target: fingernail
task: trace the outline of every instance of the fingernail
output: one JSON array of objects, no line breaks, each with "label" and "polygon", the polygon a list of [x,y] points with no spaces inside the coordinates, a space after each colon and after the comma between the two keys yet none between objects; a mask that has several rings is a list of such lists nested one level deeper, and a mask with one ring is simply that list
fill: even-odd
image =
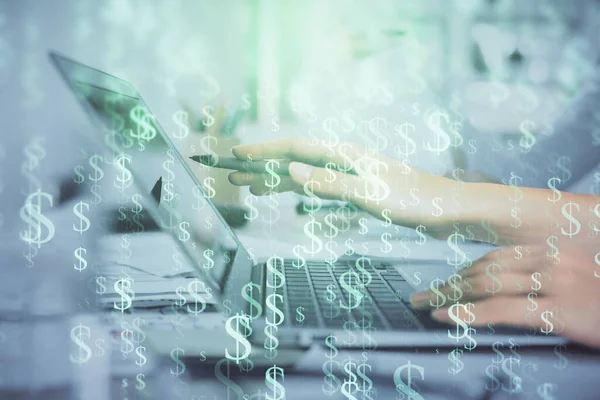
[{"label": "fingernail", "polygon": [[292,177],[301,183],[304,183],[310,180],[310,176],[312,169],[312,167],[308,165],[296,162],[292,162],[289,166],[289,171]]},{"label": "fingernail", "polygon": [[432,312],[431,315],[432,318],[438,320],[447,320],[448,318],[448,309],[446,308],[441,308]]},{"label": "fingernail", "polygon": [[247,155],[251,149],[250,150],[250,146],[246,145],[236,145],[231,148],[231,151],[234,156],[241,159],[245,160]]}]

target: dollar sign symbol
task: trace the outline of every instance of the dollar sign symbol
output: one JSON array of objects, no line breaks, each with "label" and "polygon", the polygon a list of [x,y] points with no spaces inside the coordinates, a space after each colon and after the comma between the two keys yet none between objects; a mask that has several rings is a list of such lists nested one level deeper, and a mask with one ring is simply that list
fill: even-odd
[{"label": "dollar sign symbol", "polygon": [[451,139],[448,133],[445,132],[441,127],[441,120],[443,119],[447,125],[450,123],[449,115],[445,112],[437,110],[432,113],[428,116],[427,124],[428,128],[434,132],[436,140],[435,147],[428,143],[425,146],[425,150],[435,152],[438,156],[449,148],[451,144]]},{"label": "dollar sign symbol", "polygon": [[546,382],[544,383],[543,383],[537,387],[537,391],[538,397],[539,395],[542,400],[554,400],[556,399],[555,395],[554,395],[557,389],[557,386],[558,385]]},{"label": "dollar sign symbol", "polygon": [[486,290],[488,293],[495,294],[499,292],[502,289],[503,285],[502,281],[496,276],[496,268],[500,271],[503,270],[501,266],[495,262],[493,262],[486,266],[485,272],[488,277],[492,280],[492,286],[491,290],[486,284]]},{"label": "dollar sign symbol", "polygon": [[[594,208],[594,213],[596,217],[600,218],[600,203],[598,203]],[[595,223],[594,222],[593,228],[593,230],[596,234],[597,237],[597,233],[600,232],[600,228],[597,227]]]},{"label": "dollar sign symbol", "polygon": [[562,182],[567,182],[571,179],[572,175],[570,168],[571,168],[571,159],[565,156],[562,156],[557,159],[556,163],[556,167],[557,173],[558,175],[558,171],[562,172],[561,176],[560,177]]},{"label": "dollar sign symbol", "polygon": [[94,200],[92,200],[92,203],[96,205],[100,204],[102,200],[102,198],[99,192],[100,188],[101,189],[100,185],[95,184],[90,188],[90,192],[94,195]]},{"label": "dollar sign symbol", "polygon": [[293,253],[296,257],[296,258],[292,263],[292,265],[298,269],[302,268],[306,265],[306,261],[304,257],[300,254],[301,247],[298,243],[297,245],[295,245],[293,249]]},{"label": "dollar sign symbol", "polygon": [[488,390],[492,392],[494,392],[500,389],[501,385],[501,383],[499,379],[495,375],[495,371],[500,372],[500,368],[497,364],[487,365],[485,372],[491,382],[490,386],[487,382],[485,386],[486,390]]},{"label": "dollar sign symbol", "polygon": [[554,353],[558,359],[554,364],[554,367],[559,370],[563,370],[567,367],[568,363],[567,357],[562,352],[568,350],[566,346],[562,344],[559,345],[556,345],[553,350]]},{"label": "dollar sign symbol", "polygon": [[499,238],[498,234],[495,230],[491,228],[491,222],[489,218],[482,218],[481,223],[481,225],[488,234],[486,241],[493,244],[497,244]]},{"label": "dollar sign symbol", "polygon": [[462,135],[460,134],[460,130],[463,126],[462,121],[461,119],[457,119],[452,122],[449,127],[450,127],[450,131],[452,132],[453,139],[451,142],[451,146],[456,150],[464,143],[464,139]]},{"label": "dollar sign symbol", "polygon": [[314,194],[314,189],[315,185],[320,189],[320,182],[314,181],[315,180],[310,180],[303,185],[303,189],[306,196],[310,198],[310,203],[304,202],[303,207],[303,211],[306,213],[313,214],[319,211],[322,206],[322,202],[320,198]]},{"label": "dollar sign symbol", "polygon": [[190,223],[186,221],[182,221],[179,225],[179,230],[180,228],[181,233],[178,238],[182,242],[186,242],[190,239],[191,235],[187,229],[190,227]]},{"label": "dollar sign symbol", "polygon": [[36,168],[40,166],[40,161],[47,155],[42,145],[44,138],[36,137],[24,148],[23,152],[26,157],[26,161],[22,165],[22,172],[28,179],[30,183],[30,188],[35,188],[39,189],[40,185],[39,181],[33,173]]},{"label": "dollar sign symbol", "polygon": [[70,336],[73,342],[79,346],[77,355],[70,354],[69,358],[71,362],[77,364],[81,365],[87,362],[91,359],[92,353],[92,349],[86,344],[86,339],[90,339],[91,335],[90,328],[81,324],[73,327],[70,333]]},{"label": "dollar sign symbol", "polygon": [[547,335],[553,331],[554,330],[554,326],[552,322],[547,318],[552,317],[553,317],[553,312],[551,311],[546,310],[541,314],[541,318],[542,320],[545,324],[545,326],[541,328],[541,332]]},{"label": "dollar sign symbol", "polygon": [[275,164],[278,168],[280,165],[279,161],[275,160],[269,160],[266,164],[265,168],[270,177],[270,181],[264,180],[265,186],[269,187],[272,190],[280,184],[281,180],[280,176],[273,170]]},{"label": "dollar sign symbol", "polygon": [[173,267],[173,268],[175,271],[179,271],[182,267],[181,257],[181,253],[180,253],[177,245],[174,245],[173,248],[174,254],[173,252],[172,258],[175,263]]},{"label": "dollar sign symbol", "polygon": [[78,247],[74,252],[75,257],[78,259],[80,265],[74,264],[74,269],[80,271],[80,272],[86,269],[88,263],[87,262],[83,256],[87,253],[87,249],[80,247]]},{"label": "dollar sign symbol", "polygon": [[179,110],[174,113],[172,118],[174,123],[179,127],[178,131],[173,133],[173,137],[177,139],[182,140],[189,135],[189,117],[188,113],[182,110]]},{"label": "dollar sign symbol", "polygon": [[[202,312],[206,309],[206,302],[203,297],[198,294],[206,292],[206,288],[204,282],[197,279],[195,279],[189,283],[187,288],[188,292],[194,299],[194,307],[192,308],[187,304],[187,311],[192,314],[196,315]],[[198,303],[201,304],[200,308]],[[201,285],[201,288],[198,286]]]},{"label": "dollar sign symbol", "polygon": [[[471,327],[468,327],[465,333],[465,339],[469,342],[464,344],[464,348],[470,351],[474,350],[476,348],[477,344],[476,340],[473,338],[472,333],[476,333],[475,329]],[[474,319],[474,314],[471,313],[472,318]]]},{"label": "dollar sign symbol", "polygon": [[[258,297],[260,300],[261,292],[261,287],[254,283],[250,282],[243,286],[241,292],[243,297],[250,305],[250,313],[248,316],[251,321],[257,318],[261,315],[263,310],[261,304],[255,299],[254,292],[256,288]],[[252,311],[255,309],[255,312]]]},{"label": "dollar sign symbol", "polygon": [[333,151],[334,147],[339,144],[339,136],[333,127],[334,123],[339,129],[339,120],[335,118],[329,117],[324,120],[322,124],[323,130],[327,135],[328,141],[325,145],[326,146]]},{"label": "dollar sign symbol", "polygon": [[[285,279],[284,273],[282,272],[283,268],[284,262],[283,258],[276,255],[272,255],[267,261],[267,288],[279,289],[284,285]],[[248,256],[250,259],[254,259],[254,255],[251,254]],[[252,249],[250,249],[250,253]]]},{"label": "dollar sign symbol", "polygon": [[279,342],[278,338],[273,333],[278,331],[278,326],[282,324],[284,320],[284,315],[277,305],[277,299],[281,303],[283,303],[283,296],[279,294],[273,293],[266,298],[266,304],[271,314],[267,315],[266,324],[264,331],[266,338],[264,344],[265,350],[269,351],[269,355],[264,356],[270,359],[277,357],[277,349]]},{"label": "dollar sign symbol", "polygon": [[343,301],[340,298],[339,306],[349,311],[359,307],[364,295],[359,289],[362,283],[357,273],[351,270],[349,270],[342,274],[339,281],[342,288],[347,292],[348,296],[348,305],[345,305]]},{"label": "dollar sign symbol", "polygon": [[212,256],[214,255],[214,251],[211,249],[205,249],[203,252],[203,256],[205,260],[202,265],[205,269],[209,270],[213,268],[215,264],[213,259]]},{"label": "dollar sign symbol", "polygon": [[[20,239],[29,244],[36,244],[39,249],[42,244],[49,242],[55,236],[55,227],[51,220],[41,213],[41,199],[43,198],[47,199],[51,207],[53,207],[53,197],[47,193],[39,191],[29,194],[24,205],[20,210],[20,217],[29,227],[27,231],[20,232]],[[42,232],[43,234],[42,224],[48,232],[42,240]],[[35,234],[33,233],[33,229],[35,229]],[[36,200],[36,204],[34,204],[34,200]]]},{"label": "dollar sign symbol", "polygon": [[141,366],[145,365],[147,361],[147,357],[144,354],[146,351],[147,350],[145,346],[138,346],[135,351],[137,356],[138,356],[138,360],[136,360],[136,365]]},{"label": "dollar sign symbol", "polygon": [[85,178],[83,174],[82,173],[84,167],[80,165],[79,165],[74,168],[74,172],[76,176],[74,178],[74,182],[79,185],[80,184],[84,182]]},{"label": "dollar sign symbol", "polygon": [[[450,329],[448,329],[448,337],[454,339],[458,341],[468,336],[469,335],[468,326],[465,321],[459,318],[459,313],[458,308],[463,308],[463,310],[471,315],[474,321],[474,316],[470,310],[464,304],[454,303],[448,310],[448,314],[451,319],[456,323],[456,334],[452,333]],[[461,328],[463,332],[461,334]]]},{"label": "dollar sign symbol", "polygon": [[211,106],[207,105],[202,108],[202,114],[204,117],[202,122],[205,127],[210,127],[214,124],[216,120],[213,114],[215,109]]},{"label": "dollar sign symbol", "polygon": [[225,310],[223,314],[227,317],[229,317],[232,313],[233,311],[231,305],[232,307],[232,303],[231,300],[224,300],[223,303],[223,307]]},{"label": "dollar sign symbol", "polygon": [[554,264],[558,264],[560,263],[558,244],[558,237],[557,237],[553,235],[548,237],[546,241],[548,245],[551,249],[550,253],[546,252],[546,256],[552,257],[553,261]]},{"label": "dollar sign symbol", "polygon": [[[600,267],[600,252],[596,254],[594,259],[596,264]],[[600,278],[600,270],[598,271],[594,271],[594,277],[596,278]]]},{"label": "dollar sign symbol", "polygon": [[347,362],[344,365],[344,371],[348,374],[348,379],[344,379],[344,382],[341,387],[341,391],[345,398],[354,400],[358,400],[354,395],[358,390],[357,378],[352,368],[356,369],[356,363],[354,363],[353,359],[349,358]]},{"label": "dollar sign symbol", "polygon": [[509,180],[509,186],[513,187],[515,196],[509,196],[510,200],[516,203],[523,199],[523,195],[522,190],[518,187],[521,185],[522,181],[522,177],[519,176],[512,172],[511,171],[511,176]]},{"label": "dollar sign symbol", "polygon": [[531,289],[535,291],[539,291],[541,289],[542,285],[539,279],[541,277],[541,273],[539,272],[533,272],[531,276],[533,283],[531,287]]},{"label": "dollar sign symbol", "polygon": [[216,194],[216,190],[212,186],[215,182],[215,178],[211,177],[206,177],[203,181],[203,185],[207,192],[206,197],[210,199],[214,198]]},{"label": "dollar sign symbol", "polygon": [[115,292],[121,296],[120,304],[114,301],[114,308],[122,312],[131,307],[134,297],[134,293],[131,287],[132,283],[130,279],[118,279],[114,284],[114,288]]},{"label": "dollar sign symbol", "polygon": [[407,157],[415,153],[417,146],[415,142],[411,137],[411,130],[413,134],[417,131],[415,125],[406,122],[401,125],[396,125],[395,130],[397,134],[404,142],[404,146],[397,145],[395,148],[399,156]]},{"label": "dollar sign symbol", "polygon": [[328,176],[325,179],[325,181],[331,184],[332,183],[337,179],[337,177],[334,171],[336,171],[337,167],[335,163],[331,162],[327,162],[325,166],[326,171],[328,172]]},{"label": "dollar sign symbol", "polygon": [[511,356],[511,357],[505,359],[502,363],[502,369],[509,379],[509,385],[502,384],[502,390],[511,393],[518,393],[522,391],[521,378],[512,371],[513,364],[519,364],[521,360]]},{"label": "dollar sign symbol", "polygon": [[523,120],[520,125],[520,130],[523,135],[520,140],[519,143],[524,152],[530,151],[533,146],[536,142],[536,138],[531,132],[535,125],[532,121],[528,120]]},{"label": "dollar sign symbol", "polygon": [[536,299],[538,296],[539,295],[535,292],[530,292],[527,297],[528,297],[529,304],[528,305],[528,311],[533,312],[537,310],[538,306]]},{"label": "dollar sign symbol", "polygon": [[79,218],[80,222],[78,227],[73,223],[73,230],[82,234],[89,229],[91,224],[89,219],[82,213],[84,208],[89,212],[89,204],[80,201],[74,205],[73,210],[74,214]]},{"label": "dollar sign symbol", "polygon": [[420,285],[422,282],[421,276],[421,272],[417,271],[418,272],[414,272],[413,277],[414,277],[413,281],[414,285]]},{"label": "dollar sign symbol", "polygon": [[386,247],[382,247],[380,250],[384,253],[388,253],[392,251],[392,246],[390,242],[389,241],[392,237],[391,233],[387,232],[385,232],[381,234],[381,238],[382,244]]},{"label": "dollar sign symbol", "polygon": [[387,134],[383,133],[381,128],[386,128],[388,125],[387,121],[383,118],[378,116],[371,119],[368,124],[369,132],[373,135],[368,135],[366,139],[369,141],[368,147],[380,152],[384,150],[388,147],[389,142]]},{"label": "dollar sign symbol", "polygon": [[325,393],[331,396],[332,395],[339,390],[341,386],[341,382],[333,372],[334,366],[339,368],[339,362],[334,360],[338,353],[338,350],[333,342],[338,340],[334,335],[330,335],[325,338],[325,343],[329,350],[328,355],[326,352],[327,361],[323,364],[322,369],[324,373],[324,384],[323,389]]},{"label": "dollar sign symbol", "polygon": [[107,289],[105,284],[106,282],[106,277],[102,276],[100,276],[96,278],[96,283],[97,287],[96,289],[96,293],[101,295],[105,293]]},{"label": "dollar sign symbol", "polygon": [[300,306],[296,308],[296,321],[298,326],[302,325],[302,324],[305,319],[305,315],[303,314],[304,308],[303,306]]},{"label": "dollar sign symbol", "polygon": [[426,227],[422,225],[420,225],[415,228],[415,232],[418,234],[419,238],[416,242],[419,245],[423,245],[427,242],[427,238],[423,232],[427,231],[426,230]]},{"label": "dollar sign symbol", "polygon": [[118,170],[117,177],[117,181],[113,184],[117,188],[122,192],[133,184],[132,175],[128,168],[127,169],[126,163],[131,165],[132,159],[130,155],[124,154],[120,154],[115,161],[115,166]]},{"label": "dollar sign symbol", "polygon": [[435,304],[430,298],[430,306],[438,309],[446,304],[446,297],[439,289],[440,286],[445,286],[445,282],[438,278],[436,278],[430,282],[430,290],[436,294],[436,300]]},{"label": "dollar sign symbol", "polygon": [[561,183],[560,179],[556,177],[553,177],[548,180],[548,188],[552,190],[553,192],[553,196],[551,199],[548,195],[547,199],[554,204],[558,202],[562,198],[562,194],[561,193],[556,187],[556,182]]},{"label": "dollar sign symbol", "polygon": [[257,218],[259,214],[258,209],[254,206],[253,202],[256,198],[256,196],[250,195],[249,195],[245,198],[244,202],[246,205],[250,210],[250,214],[249,216],[247,212],[244,213],[244,218],[249,221],[253,221]]},{"label": "dollar sign symbol", "polygon": [[581,229],[581,225],[579,221],[572,215],[574,206],[578,212],[580,208],[578,204],[570,201],[563,205],[561,211],[562,215],[569,221],[569,231],[565,231],[564,227],[561,227],[561,231],[563,235],[568,236],[571,238],[575,235],[579,233]]},{"label": "dollar sign symbol", "polygon": [[363,199],[367,202],[372,201],[376,202],[378,204],[388,198],[390,192],[390,188],[386,180],[381,176],[385,170],[386,174],[389,170],[388,164],[375,158],[365,156],[357,160],[354,167],[358,175],[364,178],[364,195],[355,188],[355,197]]},{"label": "dollar sign symbol", "polygon": [[146,333],[141,329],[140,325],[146,325],[146,320],[142,318],[138,317],[137,317],[132,321],[132,326],[135,331],[135,339],[137,343],[139,343],[143,342],[146,338]]},{"label": "dollar sign symbol", "polygon": [[185,355],[185,351],[178,347],[173,349],[172,349],[170,353],[170,357],[175,363],[175,370],[172,369],[174,368],[170,368],[170,373],[173,375],[178,377],[184,373],[186,369],[186,365],[185,364],[180,358],[180,357]]},{"label": "dollar sign symbol", "polygon": [[252,103],[250,100],[250,96],[248,93],[244,93],[241,97],[242,97],[242,109],[246,111],[250,109],[252,105]]},{"label": "dollar sign symbol", "polygon": [[522,250],[521,252],[522,248],[521,246],[516,246],[515,248],[515,252],[518,254],[513,257],[517,260],[521,260],[523,257]]},{"label": "dollar sign symbol", "polygon": [[136,132],[131,131],[130,135],[138,140],[142,140],[147,142],[153,139],[157,134],[156,130],[151,123],[153,117],[146,108],[140,105],[137,105],[131,109],[129,114],[130,118],[136,125]]},{"label": "dollar sign symbol", "polygon": [[365,370],[368,369],[371,373],[372,369],[372,366],[366,363],[367,359],[367,352],[363,352],[363,362],[357,366],[356,371],[357,375],[361,378],[362,382],[362,386],[359,390],[363,399],[368,399],[372,400],[371,395],[374,393],[372,392],[373,384],[372,380],[367,376]]},{"label": "dollar sign symbol", "polygon": [[477,151],[476,142],[474,139],[470,139],[468,142],[469,146],[469,150],[468,151],[470,155],[476,154]]},{"label": "dollar sign symbol", "polygon": [[[236,313],[236,315],[229,318],[226,322],[226,331],[232,338],[236,340],[236,348],[235,355],[231,355],[227,349],[225,349],[225,355],[227,359],[234,361],[239,364],[240,361],[248,357],[252,351],[251,345],[247,338],[251,334],[252,330],[250,326],[250,317]],[[244,347],[243,353],[240,355],[240,345]],[[240,333],[242,328],[244,330],[245,334]],[[235,330],[233,326],[234,321],[236,325]]]},{"label": "dollar sign symbol", "polygon": [[[245,396],[244,392],[239,385],[238,385],[229,378],[230,361],[226,359],[221,359],[215,366],[214,372],[217,379],[225,385],[227,389],[227,398],[231,398],[229,396],[229,391],[233,390],[237,396],[237,399],[243,399],[248,396]],[[223,374],[222,369],[223,364],[227,364],[227,375]]]},{"label": "dollar sign symbol", "polygon": [[326,289],[326,293],[324,293],[324,297],[330,307],[325,308],[323,312],[325,317],[325,318],[332,319],[336,317],[340,314],[341,310],[335,301],[337,298],[337,288],[334,284],[329,284]]},{"label": "dollar sign symbol", "polygon": [[450,257],[447,257],[447,263],[455,267],[456,268],[466,262],[468,258],[466,254],[463,250],[459,248],[459,244],[465,244],[465,239],[464,235],[455,232],[447,238],[447,242],[448,246],[454,251],[454,260],[451,260]]},{"label": "dollar sign symbol", "polygon": [[448,278],[448,285],[453,288],[453,292],[452,295],[447,296],[448,300],[455,302],[461,299],[463,295],[463,292],[460,286],[460,283],[455,282],[458,280],[462,281],[462,277],[460,275],[454,274]]},{"label": "dollar sign symbol", "polygon": [[145,374],[139,373],[136,376],[136,382],[137,380],[136,388],[138,391],[142,391],[145,389],[146,385],[146,384],[143,379],[145,378]]},{"label": "dollar sign symbol", "polygon": [[448,360],[452,363],[451,367],[448,368],[448,370],[451,374],[455,375],[462,371],[464,368],[464,364],[460,358],[463,354],[463,350],[457,348],[457,349],[452,350],[448,355]]},{"label": "dollar sign symbol", "polygon": [[359,257],[355,262],[355,266],[360,274],[359,279],[360,277],[360,286],[368,286],[372,281],[372,276],[365,266],[366,264],[370,268],[372,264],[370,259],[364,256]]},{"label": "dollar sign symbol", "polygon": [[97,164],[99,163],[103,163],[105,159],[101,156],[96,154],[90,157],[89,161],[88,161],[90,166],[92,167],[94,171],[94,175],[89,174],[88,177],[91,181],[97,182],[101,180],[104,176],[104,172],[102,168]]},{"label": "dollar sign symbol", "polygon": [[442,198],[438,197],[434,197],[436,198],[432,199],[432,204],[435,209],[432,213],[433,216],[436,217],[441,217],[443,214],[443,210],[440,203],[442,203]]},{"label": "dollar sign symbol", "polygon": [[336,285],[331,284],[327,286],[327,290],[326,299],[328,302],[332,302],[336,299],[335,286]]},{"label": "dollar sign symbol", "polygon": [[285,399],[285,389],[283,385],[277,381],[278,376],[281,376],[282,382],[284,379],[284,372],[283,368],[274,365],[267,370],[265,376],[265,383],[272,391],[272,395],[268,393],[264,394],[267,400],[281,400]]},{"label": "dollar sign symbol", "polygon": [[[420,366],[412,364],[410,360],[408,363],[397,368],[394,374],[394,382],[396,386],[397,391],[406,395],[407,399],[416,400],[425,400],[413,387],[414,384],[413,379],[413,369],[420,374],[421,379],[424,380],[424,368]],[[407,369],[407,379],[405,382],[402,377],[402,372]]]},{"label": "dollar sign symbol", "polygon": [[174,155],[171,149],[166,151],[167,158],[162,164],[162,168],[167,174],[163,181],[163,194],[162,199],[167,202],[173,201],[176,197],[173,191],[174,186],[173,182],[175,178],[175,175],[172,169],[175,163],[174,159]]}]

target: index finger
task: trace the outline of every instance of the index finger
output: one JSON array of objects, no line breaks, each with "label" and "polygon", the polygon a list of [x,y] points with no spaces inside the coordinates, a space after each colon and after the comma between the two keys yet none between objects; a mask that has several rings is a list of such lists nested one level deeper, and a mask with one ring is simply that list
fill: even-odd
[{"label": "index finger", "polygon": [[359,145],[352,143],[347,143],[331,144],[325,141],[307,138],[289,138],[273,141],[247,145],[240,145],[232,148],[232,152],[237,159],[248,160],[249,155],[252,160],[275,159],[288,159],[319,167],[325,166],[329,161],[339,165],[340,169],[347,171],[351,170],[355,161],[361,157],[369,154],[369,150]]}]

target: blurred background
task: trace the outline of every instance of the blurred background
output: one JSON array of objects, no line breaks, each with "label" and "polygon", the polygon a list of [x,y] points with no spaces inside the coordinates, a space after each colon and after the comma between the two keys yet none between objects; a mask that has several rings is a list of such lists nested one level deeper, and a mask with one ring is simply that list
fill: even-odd
[{"label": "blurred background", "polygon": [[358,1],[324,1],[281,2],[269,0],[225,1],[131,0],[99,1],[89,0],[13,1],[0,1],[0,83],[4,100],[3,113],[27,112],[35,117],[26,128],[35,130],[58,122],[72,131],[84,128],[82,113],[72,111],[73,101],[48,62],[46,53],[50,48],[134,82],[168,132],[176,127],[171,118],[183,103],[198,108],[210,102],[244,106],[249,111],[238,134],[244,141],[253,142],[291,134],[323,134],[322,121],[352,104],[356,111],[369,109],[367,117],[380,115],[397,124],[435,104],[454,107],[477,128],[490,134],[519,133],[519,125],[525,116],[548,123],[561,112],[564,103],[575,95],[587,79],[598,54],[598,2],[591,0],[562,1],[546,0],[435,0],[413,1],[385,0],[370,4]]},{"label": "blurred background", "polygon": [[[470,132],[504,141],[529,135],[552,134],[552,124],[595,72],[594,64],[599,54],[599,4],[593,0],[560,1],[554,0],[435,0],[413,1],[383,0],[372,4],[359,1],[324,1],[280,2],[272,0],[226,1],[133,0],[97,1],[91,0],[0,1],[0,86],[3,97],[2,116],[7,123],[2,144],[8,148],[22,132],[40,135],[50,131],[72,144],[90,125],[50,64],[46,54],[51,49],[128,80],[135,85],[168,133],[180,129],[176,113],[184,106],[205,117],[222,104],[231,114],[240,108],[244,113],[235,133],[241,142],[249,143],[289,136],[313,136],[335,141],[367,140],[364,131],[384,130],[386,145],[381,150],[394,156],[394,147],[410,145],[394,128],[409,122],[413,140],[426,144],[436,137],[427,113],[434,107],[444,107],[452,111],[450,126],[441,127],[466,145]],[[410,157],[414,165],[443,175],[454,167],[448,151],[441,155],[418,148]],[[70,169],[68,157],[54,153],[54,170]]]}]

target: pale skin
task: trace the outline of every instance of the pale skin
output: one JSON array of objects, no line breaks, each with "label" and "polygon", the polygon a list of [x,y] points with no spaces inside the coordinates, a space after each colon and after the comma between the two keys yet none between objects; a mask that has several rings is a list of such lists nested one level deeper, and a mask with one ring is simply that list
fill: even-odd
[{"label": "pale skin", "polygon": [[[473,286],[459,301],[473,304],[470,309],[476,316],[473,326],[495,323],[541,329],[548,326],[542,318],[543,311],[550,311],[556,333],[589,346],[600,348],[600,201],[596,196],[561,192],[559,197],[554,191],[519,187],[496,184],[460,182],[413,168],[407,163],[387,157],[353,143],[331,144],[313,139],[293,138],[258,144],[237,146],[231,150],[241,160],[290,159],[290,177],[284,177],[275,189],[279,192],[291,191],[305,195],[305,184],[320,198],[350,201],[379,219],[385,211],[395,224],[411,227],[424,224],[427,233],[437,238],[445,238],[454,233],[474,236],[474,240],[491,242],[505,246],[476,261],[468,268],[461,270],[459,274]],[[266,184],[264,175],[235,171],[228,176],[232,184],[250,187],[250,193],[262,196],[272,190]],[[502,290],[492,294],[485,289],[490,281],[484,270],[492,262],[497,263],[496,275],[502,282]],[[430,309],[430,293],[426,291],[412,295],[413,308]],[[449,321],[447,307],[432,311],[432,316],[441,321]],[[533,273],[539,273],[540,288],[532,289]],[[551,240],[558,250],[557,255],[547,243]],[[531,297],[535,297],[537,308],[533,310]],[[444,286],[439,290],[451,290]]]}]

